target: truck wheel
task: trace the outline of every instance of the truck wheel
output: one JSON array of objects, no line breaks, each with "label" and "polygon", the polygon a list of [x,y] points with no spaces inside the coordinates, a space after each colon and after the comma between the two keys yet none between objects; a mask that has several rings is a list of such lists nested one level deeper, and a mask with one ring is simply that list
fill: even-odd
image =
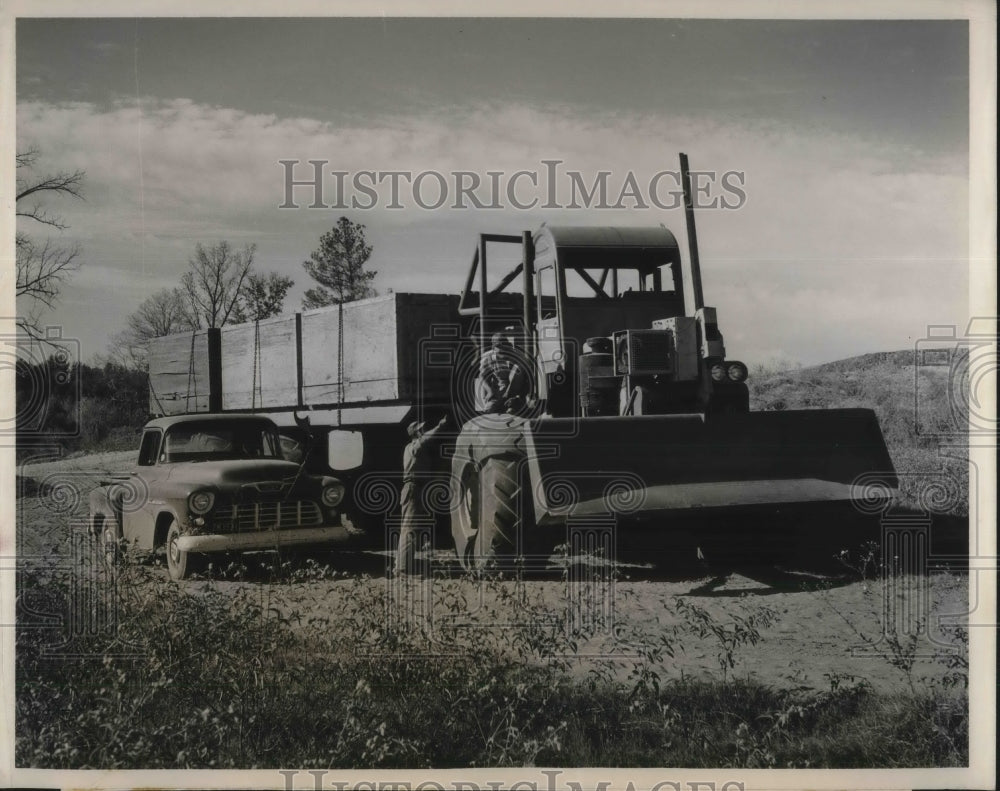
[{"label": "truck wheel", "polygon": [[456,536],[462,535],[468,538],[464,548],[457,547],[463,566],[468,569],[484,568],[492,563],[498,555],[513,555],[521,522],[519,506],[520,496],[518,460],[492,457],[485,460],[478,470],[470,465],[462,479],[458,502],[454,517],[458,522]]},{"label": "truck wheel", "polygon": [[179,527],[174,520],[169,527],[166,540],[166,548],[168,572],[171,579],[178,581],[188,578],[196,569],[197,563],[197,555],[180,550],[178,546],[178,540],[181,535]]}]

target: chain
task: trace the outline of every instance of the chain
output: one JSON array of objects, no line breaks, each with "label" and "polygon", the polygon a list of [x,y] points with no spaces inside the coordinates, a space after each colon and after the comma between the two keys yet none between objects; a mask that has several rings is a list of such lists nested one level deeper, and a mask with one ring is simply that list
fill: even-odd
[{"label": "chain", "polygon": [[194,391],[195,405],[196,411],[198,405],[197,382],[194,360],[196,331],[192,331],[191,342],[189,354],[189,365],[187,389],[185,400],[185,412],[190,412],[190,402],[192,383],[194,384]]},{"label": "chain", "polygon": [[345,393],[344,374],[344,327],[343,306],[343,302],[338,302],[338,400],[337,423],[338,426],[342,425],[342,407],[344,400]]},{"label": "chain", "polygon": [[167,415],[160,400],[153,386],[152,379],[151,375],[147,371],[147,382],[150,392],[160,411],[160,415]]},{"label": "chain", "polygon": [[[252,402],[251,411],[255,413],[258,388],[258,370],[260,366],[260,346],[259,319],[255,321],[254,339],[253,362],[252,385],[251,391],[252,395]],[[261,399],[261,404],[263,407],[262,384],[262,370],[261,372],[261,383],[260,387]]]}]

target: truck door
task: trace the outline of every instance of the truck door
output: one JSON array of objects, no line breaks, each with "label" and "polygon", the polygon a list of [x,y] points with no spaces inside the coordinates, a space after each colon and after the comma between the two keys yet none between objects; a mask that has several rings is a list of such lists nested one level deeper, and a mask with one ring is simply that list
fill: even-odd
[{"label": "truck door", "polygon": [[553,262],[540,267],[536,270],[537,330],[537,363],[540,396],[546,399],[548,413],[554,416],[567,416],[573,411],[572,397],[573,388],[569,378],[574,366],[566,357],[567,352],[562,323],[559,278],[560,274]]},{"label": "truck door", "polygon": [[550,264],[537,270],[537,313],[538,361],[542,380],[545,381],[545,375],[554,373],[563,361],[563,353],[556,295],[556,274],[554,265]]}]

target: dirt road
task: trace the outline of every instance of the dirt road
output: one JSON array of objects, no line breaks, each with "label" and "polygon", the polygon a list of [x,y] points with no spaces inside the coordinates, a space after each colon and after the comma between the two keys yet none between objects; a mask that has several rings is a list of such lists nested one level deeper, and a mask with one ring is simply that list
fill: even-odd
[{"label": "dirt road", "polygon": [[[598,634],[581,649],[580,672],[586,672],[587,654],[605,654],[609,644],[637,629],[647,634],[668,633],[686,623],[685,637],[673,641],[674,656],[663,661],[662,674],[668,677],[746,677],[781,688],[808,687],[825,689],[854,677],[886,691],[936,684],[947,670],[940,654],[952,644],[946,627],[968,611],[968,582],[965,575],[946,573],[906,577],[889,586],[883,580],[787,578],[778,586],[734,575],[724,578],[663,578],[647,571],[624,568],[616,579],[562,578],[558,572],[484,586],[454,577],[443,552],[440,574],[416,584],[416,595],[427,601],[461,597],[468,622],[478,628],[492,628],[500,606],[546,608],[555,618],[601,618]],[[114,453],[37,464],[23,467],[18,505],[17,553],[22,563],[66,566],[80,554],[73,546],[86,532],[87,493],[105,475],[128,468],[133,453]],[[384,589],[389,599],[400,594],[399,584],[377,572],[385,566],[377,555],[354,556],[342,563],[336,575],[307,571],[274,581],[264,572],[252,570],[244,580],[189,581],[182,584],[195,596],[207,583],[235,593],[249,588],[266,597],[274,612],[296,616],[294,622],[304,629],[333,628],[347,598]],[[702,636],[693,635],[690,628],[702,616],[707,623],[724,626],[722,633],[707,628]],[[726,666],[726,642],[742,634],[744,641],[733,653],[735,667]],[[896,625],[897,649],[883,635],[885,618]],[[735,628],[741,621],[760,635],[753,645],[748,631]],[[911,654],[915,660],[908,673],[898,666]],[[154,584],[170,585],[165,569]],[[440,621],[451,613],[427,612]]]}]

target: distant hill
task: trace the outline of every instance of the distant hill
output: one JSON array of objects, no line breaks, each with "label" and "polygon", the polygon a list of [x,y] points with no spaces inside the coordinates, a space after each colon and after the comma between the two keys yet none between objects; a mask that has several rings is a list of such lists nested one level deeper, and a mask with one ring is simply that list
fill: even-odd
[{"label": "distant hill", "polygon": [[906,505],[954,515],[967,515],[969,484],[967,454],[963,449],[948,448],[946,457],[940,453],[941,435],[958,428],[964,420],[962,403],[953,403],[952,392],[962,391],[959,378],[965,374],[962,365],[915,366],[914,350],[867,354],[811,367],[753,371],[749,380],[752,410],[773,410],[866,407],[876,411],[892,458],[901,478],[901,489]]}]

